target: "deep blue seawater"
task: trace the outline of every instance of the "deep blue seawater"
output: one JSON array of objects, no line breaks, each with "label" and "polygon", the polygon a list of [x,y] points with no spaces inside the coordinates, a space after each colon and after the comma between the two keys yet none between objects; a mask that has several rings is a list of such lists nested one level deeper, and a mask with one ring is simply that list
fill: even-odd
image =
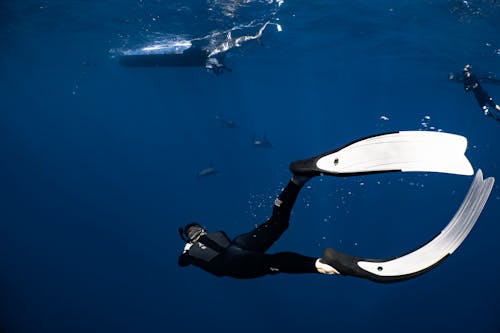
[{"label": "deep blue seawater", "polygon": [[[496,184],[479,221],[461,247],[440,266],[419,278],[396,284],[383,285],[350,277],[284,274],[245,281],[212,276],[194,267],[180,268],[176,263],[183,246],[176,228],[195,219],[211,230],[225,230],[231,237],[247,231],[270,215],[273,201],[290,176],[288,162],[315,155],[365,136],[396,130],[440,130],[468,137],[467,155],[475,168],[500,181],[500,124],[482,114],[471,94],[466,94],[462,86],[448,80],[448,74],[471,62],[475,71],[500,74],[500,5],[495,1],[346,1],[314,0],[302,1],[142,0],[64,1],[2,0],[0,6],[0,332],[241,332],[500,332],[500,260],[500,189]],[[413,249],[434,236],[448,223],[464,197],[473,177],[424,173],[397,173],[347,178],[317,177],[300,193],[289,229],[270,252],[293,251],[320,257],[325,247],[334,247],[350,254],[369,257],[392,257]],[[251,40],[225,52],[225,63],[234,71],[217,76],[201,68],[128,68],[120,66],[112,51],[142,47],[171,38],[202,39],[207,46],[219,44],[230,30],[235,35],[253,35],[269,20],[260,42]],[[500,103],[500,85],[484,84],[484,88]],[[220,171],[215,176],[197,177],[197,172],[211,165]],[[273,144],[271,148],[254,147],[252,139],[265,137]],[[235,122],[236,128],[225,128],[219,117]]]}]

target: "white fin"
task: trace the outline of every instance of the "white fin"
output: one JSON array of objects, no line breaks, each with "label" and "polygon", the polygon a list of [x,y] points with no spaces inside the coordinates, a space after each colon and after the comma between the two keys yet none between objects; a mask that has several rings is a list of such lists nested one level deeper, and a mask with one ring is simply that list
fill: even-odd
[{"label": "white fin", "polygon": [[362,269],[377,276],[384,277],[394,277],[418,274],[431,268],[457,249],[467,236],[475,224],[485,205],[491,192],[495,179],[491,177],[483,180],[482,170],[478,170],[469,191],[455,215],[448,225],[441,232],[441,233],[425,245],[410,253],[400,257],[391,260],[375,262],[368,259],[358,261],[357,265]]},{"label": "white fin", "polygon": [[316,167],[322,172],[333,174],[349,174],[394,171],[400,171],[407,172],[411,171],[447,173],[463,175],[473,175],[473,168],[464,154],[467,147],[467,139],[462,136],[441,132],[417,131],[402,131],[395,133],[385,134],[371,137],[355,142],[336,151],[325,155],[319,158],[316,163]]}]

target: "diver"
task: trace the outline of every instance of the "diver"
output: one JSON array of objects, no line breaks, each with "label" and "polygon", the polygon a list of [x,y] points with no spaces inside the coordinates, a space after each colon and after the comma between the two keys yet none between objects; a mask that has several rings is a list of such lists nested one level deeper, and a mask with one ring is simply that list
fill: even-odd
[{"label": "diver", "polygon": [[[473,173],[472,167],[463,153],[466,147],[466,139],[456,135],[440,132],[425,132],[417,131],[392,133],[366,138],[328,153],[304,160],[293,162],[290,166],[293,175],[274,203],[272,215],[269,219],[251,231],[230,239],[224,231],[209,232],[198,223],[191,223],[179,229],[180,236],[186,243],[178,261],[179,266],[184,267],[194,265],[218,277],[226,276],[241,279],[247,279],[282,273],[317,273],[335,275],[348,275],[367,279],[377,282],[393,282],[402,281],[420,275],[433,268],[456,249],[463,241],[479,216],[491,191],[494,179],[490,178],[483,180],[481,171],[479,170],[458,214],[438,236],[430,242],[414,251],[395,259],[368,259],[351,256],[330,248],[324,251],[322,258],[309,257],[295,252],[265,253],[275,243],[289,226],[290,214],[296,200],[305,183],[315,176],[323,175],[344,176],[383,172],[406,171],[397,169],[399,165],[403,165],[410,171],[421,171],[442,172],[469,175]],[[349,160],[354,156],[358,161],[357,165]],[[432,151],[427,157],[425,150]]]},{"label": "diver", "polygon": [[333,274],[338,272],[332,267],[318,259],[291,252],[284,252],[273,254],[265,253],[280,237],[289,225],[290,214],[300,190],[310,177],[294,175],[280,195],[275,201],[272,215],[266,222],[249,232],[238,236],[232,240],[222,231],[207,233],[204,227],[196,223],[189,224],[179,230],[186,243],[183,253],[179,256],[179,266],[186,266],[193,264],[217,276],[228,276],[242,279],[259,277],[270,274],[283,273],[312,273],[316,272]]},{"label": "diver", "polygon": [[500,106],[496,104],[486,91],[481,85],[478,78],[470,71],[472,67],[469,63],[463,69],[463,82],[465,91],[468,92],[472,91],[478,104],[484,112],[484,114],[489,116],[498,121],[500,121]]}]

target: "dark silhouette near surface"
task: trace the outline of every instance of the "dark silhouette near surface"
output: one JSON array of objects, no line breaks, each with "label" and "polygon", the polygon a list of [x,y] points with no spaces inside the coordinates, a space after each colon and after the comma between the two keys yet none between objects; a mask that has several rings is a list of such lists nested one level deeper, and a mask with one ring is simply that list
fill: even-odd
[{"label": "dark silhouette near surface", "polygon": [[208,52],[198,47],[193,46],[185,50],[181,53],[155,53],[133,54],[124,54],[119,56],[119,61],[123,66],[132,67],[200,67],[204,66],[208,58]]},{"label": "dark silhouette near surface", "polygon": [[217,75],[219,75],[227,71],[233,71],[222,63],[222,57],[209,56],[211,52],[195,45],[193,45],[181,52],[174,52],[170,49],[160,49],[156,51],[150,51],[142,52],[138,51],[126,53],[123,53],[118,56],[120,64],[127,67],[203,67]]}]

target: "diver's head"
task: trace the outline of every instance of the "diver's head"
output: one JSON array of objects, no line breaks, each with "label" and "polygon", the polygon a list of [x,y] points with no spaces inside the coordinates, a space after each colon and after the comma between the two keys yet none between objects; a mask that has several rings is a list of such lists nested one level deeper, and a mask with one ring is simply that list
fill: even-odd
[{"label": "diver's head", "polygon": [[468,72],[472,67],[470,64],[466,64],[463,69],[464,72]]},{"label": "diver's head", "polygon": [[202,235],[206,234],[206,231],[204,227],[197,223],[190,223],[185,226],[183,232],[188,242],[194,242],[198,240]]}]

